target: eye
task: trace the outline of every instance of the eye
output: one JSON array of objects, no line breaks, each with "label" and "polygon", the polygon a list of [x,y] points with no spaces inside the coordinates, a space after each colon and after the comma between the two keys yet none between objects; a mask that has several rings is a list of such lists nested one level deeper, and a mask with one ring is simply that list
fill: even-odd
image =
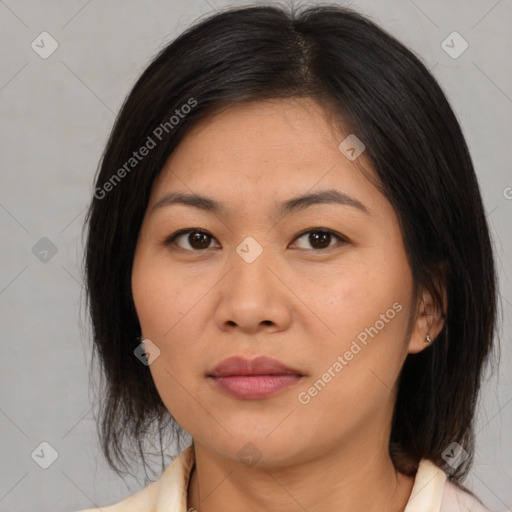
[{"label": "eye", "polygon": [[[331,248],[334,244],[330,243],[337,240],[343,244],[348,243],[347,239],[333,232],[333,231],[322,228],[314,228],[303,232],[296,237],[295,240],[299,240],[304,239],[306,243],[311,245],[313,250],[323,250]],[[299,247],[299,249],[308,249],[308,247]]]},{"label": "eye", "polygon": [[[173,234],[165,240],[164,244],[167,245],[174,244],[183,249],[196,251],[205,250],[209,248],[211,241],[216,239],[210,234],[203,230],[195,228],[188,228],[190,229],[181,230]],[[176,242],[183,240],[189,245],[189,247],[183,246]]]},{"label": "eye", "polygon": [[[175,245],[182,249],[190,251],[200,251],[210,249],[211,242],[216,239],[208,232],[198,228],[188,228],[174,233],[164,240],[164,245]],[[298,249],[326,250],[337,244],[331,242],[337,242],[342,244],[349,243],[346,238],[330,230],[323,228],[313,228],[299,234],[293,241],[304,239],[306,244],[310,243],[310,248],[304,246],[304,241],[299,245]]]}]

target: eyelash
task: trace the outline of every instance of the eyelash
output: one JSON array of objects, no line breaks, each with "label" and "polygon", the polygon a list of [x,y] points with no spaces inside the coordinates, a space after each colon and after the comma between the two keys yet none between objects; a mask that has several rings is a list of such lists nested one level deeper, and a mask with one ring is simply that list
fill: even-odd
[{"label": "eyelash", "polygon": [[[296,235],[293,240],[301,238],[305,235],[312,233],[317,233],[328,234],[335,237],[339,240],[338,244],[328,245],[328,247],[321,249],[301,249],[304,250],[322,252],[326,252],[332,249],[339,244],[344,245],[348,244],[349,240],[345,237],[331,230],[324,228],[310,228],[303,231]],[[163,242],[163,245],[167,246],[171,245],[175,245],[175,241],[181,236],[187,235],[191,233],[198,233],[209,236],[214,240],[215,239],[209,232],[199,228],[189,228],[180,230],[166,238]],[[210,247],[203,249],[186,249],[178,246],[178,249],[193,252],[201,252],[210,249]]]}]

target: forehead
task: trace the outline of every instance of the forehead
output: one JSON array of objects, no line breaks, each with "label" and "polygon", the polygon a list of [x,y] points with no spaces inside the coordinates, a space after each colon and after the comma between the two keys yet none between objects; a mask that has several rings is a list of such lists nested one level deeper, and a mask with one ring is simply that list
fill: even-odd
[{"label": "forehead", "polygon": [[320,148],[338,151],[332,125],[325,118],[323,109],[311,99],[303,98],[294,98],[245,103],[229,107],[204,118],[192,129],[186,135],[169,160],[172,163],[180,160],[184,152],[188,161],[229,164],[230,166],[243,165],[240,172],[272,159],[267,168],[294,165],[299,168],[308,166],[317,157]]},{"label": "forehead", "polygon": [[213,196],[234,204],[245,199],[253,203],[255,198],[278,199],[284,199],[317,189],[336,188],[352,196],[363,196],[369,209],[374,208],[373,202],[385,199],[361,171],[362,166],[368,174],[374,174],[363,153],[356,161],[350,161],[339,148],[340,143],[347,137],[348,133],[344,133],[327,118],[325,110],[313,100],[308,98],[293,98],[244,103],[224,109],[204,118],[187,133],[168,159],[154,185],[150,206],[155,204],[162,195],[172,190]]}]

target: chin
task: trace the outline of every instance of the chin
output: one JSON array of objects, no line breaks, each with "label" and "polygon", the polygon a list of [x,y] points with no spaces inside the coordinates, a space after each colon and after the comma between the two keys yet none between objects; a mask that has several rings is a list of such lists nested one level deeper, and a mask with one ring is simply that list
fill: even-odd
[{"label": "chin", "polygon": [[231,431],[233,438],[225,439],[221,445],[206,445],[212,450],[223,456],[232,460],[237,463],[241,463],[249,468],[254,467],[261,469],[270,469],[295,464],[302,458],[304,445],[303,442],[297,442],[297,436],[290,433],[281,432],[280,435],[274,432],[269,435],[269,430],[262,432],[256,432],[252,435],[246,428],[245,431],[238,433]]}]

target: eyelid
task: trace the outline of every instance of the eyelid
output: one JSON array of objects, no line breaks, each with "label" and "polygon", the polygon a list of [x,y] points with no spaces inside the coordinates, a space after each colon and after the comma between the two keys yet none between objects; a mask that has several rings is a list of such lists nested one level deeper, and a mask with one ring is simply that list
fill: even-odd
[{"label": "eyelid", "polygon": [[[216,240],[214,236],[206,230],[199,228],[184,228],[170,235],[163,240],[163,245],[166,246],[173,244],[176,239],[181,236],[186,234],[195,233],[201,233],[209,236],[213,239]],[[180,249],[191,252],[201,252],[201,250],[195,250],[193,251],[188,249],[184,249],[178,246],[178,249]]]},{"label": "eyelid", "polygon": [[[301,249],[310,252],[327,252],[340,243],[347,244],[351,241],[345,236],[331,229],[320,227],[314,227],[303,230],[294,236],[292,242],[312,232],[321,232],[330,234],[339,240],[338,244],[333,245],[323,249]],[[201,228],[185,228],[178,231],[165,238],[162,244],[166,246],[173,244],[178,237],[192,233],[201,233],[209,236],[220,244],[210,232]],[[212,248],[194,250],[182,248],[178,246],[177,248],[186,251],[199,253]]]},{"label": "eyelid", "polygon": [[[320,227],[314,227],[312,228],[308,228],[302,231],[295,236],[293,240],[294,241],[300,238],[309,233],[314,232],[321,232],[329,234],[337,238],[341,242],[346,243],[350,243],[350,240],[345,236],[331,229]],[[330,249],[336,245],[332,245],[325,249],[312,249],[309,251],[317,251],[324,252]]]}]

